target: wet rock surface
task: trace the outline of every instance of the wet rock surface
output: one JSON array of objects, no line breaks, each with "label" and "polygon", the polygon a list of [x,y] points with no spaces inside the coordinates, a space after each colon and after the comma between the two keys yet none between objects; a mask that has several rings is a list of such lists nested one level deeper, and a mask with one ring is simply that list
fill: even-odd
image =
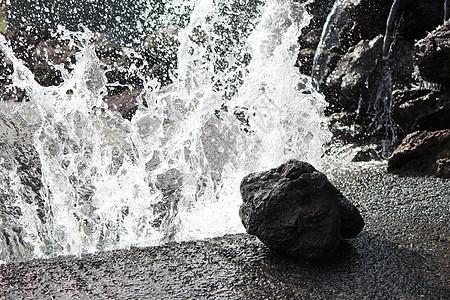
[{"label": "wet rock surface", "polygon": [[428,89],[409,88],[393,91],[392,119],[408,134],[402,141],[399,147],[394,151],[389,159],[389,171],[396,171],[400,169],[407,169],[419,171],[445,178],[449,178],[450,168],[450,148],[448,138],[448,133],[450,121],[450,94],[448,90],[450,69],[450,22],[446,22],[438,27],[421,40],[416,43],[414,56],[422,79],[435,84],[420,84],[432,87]]},{"label": "wet rock surface", "polygon": [[333,182],[348,198],[357,199],[357,205],[366,220],[366,225],[362,233],[354,239],[341,244],[339,248],[339,258],[324,265],[312,265],[283,256],[271,251],[254,237],[244,234],[240,234],[193,242],[170,243],[163,246],[107,252],[78,257],[63,257],[0,266],[0,298],[75,298],[192,299],[207,298],[240,299],[365,299],[446,299],[450,297],[449,280],[450,230],[448,226],[450,193],[450,184],[448,180],[404,174],[400,175],[387,174],[383,168],[354,170],[336,175]]},{"label": "wet rock surface", "polygon": [[[450,121],[449,116],[450,99],[449,88],[449,35],[450,21],[444,22],[444,6],[442,0],[423,1],[411,0],[393,1],[345,0],[338,2],[336,7],[326,6],[323,1],[316,1],[309,9],[314,21],[305,30],[305,34],[300,39],[300,49],[298,63],[301,72],[312,77],[318,89],[324,94],[326,101],[330,104],[326,109],[325,113],[330,116],[330,127],[334,142],[352,144],[357,147],[375,143],[380,146],[381,152],[355,157],[355,160],[366,160],[371,157],[388,157],[406,135],[419,130],[437,131],[449,128]],[[445,156],[428,168],[439,169],[438,174],[446,174],[448,160]],[[327,22],[314,12],[318,14],[328,13]]]},{"label": "wet rock surface", "polygon": [[394,98],[392,110],[392,115],[393,119],[401,128],[407,132],[413,132],[417,130],[435,130],[444,129],[448,127],[450,123],[450,91],[445,92],[423,89],[394,90],[393,96]]},{"label": "wet rock surface", "polygon": [[439,177],[448,178],[450,157],[450,129],[444,129],[446,130],[432,131],[427,131],[425,130],[413,132],[404,138],[401,145],[394,151],[389,159],[388,170],[392,172],[400,170],[413,170],[430,174],[433,174]]},{"label": "wet rock surface", "polygon": [[333,257],[342,237],[351,238],[357,235],[363,227],[364,223],[358,211],[328,180],[325,175],[306,162],[292,160],[276,168],[262,172],[249,174],[242,180],[240,189],[243,201],[239,211],[242,222],[248,233],[256,236],[272,249],[306,261],[319,262]]},{"label": "wet rock surface", "polygon": [[[402,19],[400,23],[400,33],[403,38],[411,42],[424,37],[431,31],[438,26],[441,25],[444,19],[444,0],[430,0],[426,1],[416,0],[402,0],[399,5],[399,9],[397,15],[398,20]],[[394,1],[387,1],[391,3]]]},{"label": "wet rock surface", "polygon": [[311,74],[316,49],[319,43],[323,27],[325,23],[327,16],[331,9],[333,5],[333,1],[313,1],[306,6],[308,13],[313,16],[310,22],[303,30],[303,34],[299,37],[299,43],[300,49],[297,60],[297,64],[301,73],[310,76]]},{"label": "wet rock surface", "polygon": [[450,87],[450,21],[447,22],[435,29],[424,38],[416,43],[416,48],[415,55],[417,59],[421,76],[427,81],[440,83]]},{"label": "wet rock surface", "polygon": [[[378,60],[381,55],[383,40],[381,34],[372,40],[362,40],[356,45],[350,48],[346,54],[342,56],[331,73],[326,80],[326,83],[321,90],[327,95],[331,105],[335,107],[344,107],[346,111],[357,111],[359,100],[361,96],[367,94],[367,83],[368,79],[376,71]],[[333,95],[339,96],[334,99]]]}]

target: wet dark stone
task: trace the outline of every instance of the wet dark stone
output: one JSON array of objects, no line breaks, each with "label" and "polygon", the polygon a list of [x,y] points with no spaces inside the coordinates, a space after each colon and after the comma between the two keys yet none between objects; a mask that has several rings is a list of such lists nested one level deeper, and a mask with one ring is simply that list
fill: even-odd
[{"label": "wet dark stone", "polygon": [[342,238],[350,238],[355,236],[362,230],[364,223],[358,211],[328,180],[325,175],[319,172],[308,163],[295,160],[291,160],[277,168],[268,171],[250,174],[243,179],[240,188],[244,204],[240,208],[239,214],[244,226],[249,234],[256,235],[260,240],[271,248],[282,253],[311,262],[323,261],[333,256]]},{"label": "wet dark stone", "polygon": [[400,3],[399,17],[400,25],[400,30],[399,35],[401,35],[403,39],[413,42],[418,39],[425,37],[432,30],[443,23],[444,17],[444,0],[429,0],[425,1],[419,0],[402,0]]},{"label": "wet dark stone", "polygon": [[[143,91],[139,89],[130,90],[127,86],[123,88],[119,88],[120,92],[115,91],[111,93],[109,88],[108,91],[109,96],[104,98],[106,103],[107,103],[109,110],[118,112],[125,119],[131,120],[138,108],[138,97]],[[114,88],[117,90],[117,87]]]},{"label": "wet dark stone", "polygon": [[[390,107],[385,111],[384,103],[390,103],[392,98],[390,89],[395,90],[411,89],[411,86],[423,86],[423,80],[415,74],[416,63],[421,63],[420,52],[416,50],[419,60],[415,60],[414,44],[417,39],[424,38],[428,32],[443,23],[444,4],[442,0],[421,1],[415,0],[402,0],[398,2],[398,10],[390,20],[393,32],[386,33],[392,38],[388,59],[382,59],[381,54],[386,32],[386,28],[393,0],[376,1],[368,0],[344,0],[333,15],[329,15],[331,28],[328,32],[324,31],[323,44],[325,49],[316,58],[316,64],[312,73],[314,81],[330,105],[326,109],[326,114],[331,115],[335,113],[357,113],[350,126],[354,125],[361,128],[364,133],[358,141],[374,142],[374,140],[386,139],[386,132],[393,131],[392,136],[403,136],[402,129],[410,132],[420,129],[436,130],[447,127],[445,123],[446,108],[440,109],[443,99],[425,104],[421,101],[396,103],[404,106],[400,109],[394,108],[397,119],[402,128],[391,126]],[[312,28],[300,38],[301,46],[298,58],[298,63],[301,73],[307,74],[314,58],[318,35]],[[446,67],[450,65],[446,60],[445,47],[440,47],[435,62],[427,62],[430,72],[422,72],[426,80],[442,83],[449,72]],[[348,131],[336,130],[336,138],[348,137]],[[448,43],[448,38],[444,38],[435,43]],[[412,114],[417,114],[417,119],[405,119]],[[432,48],[433,43],[425,42],[427,48]],[[441,31],[437,38],[447,36]],[[432,118],[437,118],[437,123],[432,122]],[[318,5],[325,1],[314,1]],[[440,77],[431,80],[429,76]]]},{"label": "wet dark stone", "polygon": [[381,157],[377,151],[375,149],[371,148],[366,148],[368,149],[363,149],[357,152],[357,153],[352,160],[354,162],[359,162],[375,160],[379,160],[382,158]]},{"label": "wet dark stone", "polygon": [[51,32],[47,29],[37,27],[31,24],[24,24],[26,25],[11,28],[7,30],[6,36],[14,52],[19,59],[23,60],[24,64],[34,73],[36,81],[43,86],[56,86],[63,82],[62,76],[60,71],[56,69],[46,57],[47,42],[51,37]]},{"label": "wet dark stone", "polygon": [[422,78],[428,81],[443,84],[450,87],[450,21],[448,21],[433,31],[424,38],[416,43],[416,51],[415,55],[420,72]]},{"label": "wet dark stone", "polygon": [[329,120],[329,128],[332,133],[335,140],[343,141],[345,143],[359,144],[364,138],[364,133],[363,129],[360,124],[355,124],[355,120],[357,116],[356,113],[344,112],[339,113],[334,113],[330,115]]},{"label": "wet dark stone", "polygon": [[302,30],[303,34],[299,37],[299,45],[301,50],[299,52],[296,65],[298,66],[301,73],[310,76],[311,74],[315,52],[320,40],[322,29],[326,20],[326,18],[330,11],[333,5],[333,1],[313,1],[306,6],[307,11],[312,17],[310,23]]},{"label": "wet dark stone", "polygon": [[423,130],[414,132],[406,136],[399,147],[394,151],[388,161],[388,171],[392,172],[399,171],[410,170],[418,172],[422,172],[439,176],[447,179],[450,172],[449,168],[450,154],[450,129],[444,129],[446,130],[432,131]]},{"label": "wet dark stone", "polygon": [[[334,99],[331,103],[344,108],[348,111],[352,111],[357,109],[358,103],[361,95],[366,93],[368,78],[375,72],[377,65],[377,60],[380,56],[383,42],[383,37],[380,35],[372,40],[363,40],[349,50],[339,61],[333,71],[326,80],[326,85],[322,90],[329,96],[328,99]],[[330,95],[338,95],[338,97],[333,97]]]},{"label": "wet dark stone", "polygon": [[409,133],[418,130],[438,130],[448,128],[450,123],[450,92],[444,92],[422,89],[408,89],[406,90],[398,90],[393,93],[394,100],[392,110],[392,119],[404,130]]}]

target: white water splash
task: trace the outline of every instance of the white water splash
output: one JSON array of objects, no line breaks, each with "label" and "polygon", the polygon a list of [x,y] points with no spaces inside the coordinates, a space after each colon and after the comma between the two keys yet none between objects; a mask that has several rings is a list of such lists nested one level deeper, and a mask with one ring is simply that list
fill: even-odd
[{"label": "white water splash", "polygon": [[[35,256],[84,253],[137,246],[157,245],[170,240],[197,239],[244,231],[237,212],[241,201],[239,190],[240,179],[248,173],[276,166],[294,157],[319,166],[322,146],[330,137],[323,112],[325,101],[311,86],[310,79],[303,76],[294,66],[298,50],[297,39],[309,19],[301,3],[270,0],[260,9],[262,16],[247,24],[249,33],[238,32],[231,51],[213,50],[222,37],[214,30],[218,26],[232,26],[219,10],[227,1],[194,1],[189,25],[178,30],[179,47],[177,76],[170,85],[162,88],[154,81],[146,82],[147,87],[141,96],[149,106],[141,106],[130,122],[107,110],[102,100],[105,89],[105,80],[101,65],[88,42],[79,53],[72,73],[64,72],[64,83],[57,87],[42,88],[34,80],[32,74],[13,54],[1,36],[0,49],[14,62],[14,84],[25,89],[41,115],[41,125],[35,136],[35,145],[41,159],[46,213],[46,224],[27,224],[27,241],[33,244]],[[250,54],[251,60],[247,65],[239,59],[242,53]],[[221,72],[216,69],[218,59],[227,62]],[[217,89],[217,82],[226,83]]]}]

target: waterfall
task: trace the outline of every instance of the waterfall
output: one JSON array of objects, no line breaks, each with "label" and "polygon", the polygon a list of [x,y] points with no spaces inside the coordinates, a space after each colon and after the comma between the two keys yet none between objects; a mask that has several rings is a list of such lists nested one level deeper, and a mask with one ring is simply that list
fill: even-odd
[{"label": "waterfall", "polygon": [[[392,93],[393,82],[390,67],[389,54],[397,32],[397,18],[400,1],[393,1],[387,22],[383,48],[380,52],[380,59],[373,57],[373,67],[371,66],[367,73],[363,72],[359,73],[365,82],[363,87],[353,90],[357,97],[359,92],[359,103],[355,109],[356,117],[369,121],[362,124],[366,137],[375,137],[381,141],[383,156],[388,157],[397,139],[398,130],[391,117],[391,110],[393,98]],[[318,89],[324,89],[329,88],[326,81],[330,76],[339,59],[352,59],[352,53],[347,51],[356,44],[349,44],[354,30],[358,32],[358,25],[355,20],[353,13],[360,3],[358,1],[336,0],[325,22],[315,54],[312,69],[312,77],[314,86]],[[335,101],[347,101],[344,95],[340,95],[338,90],[332,97],[336,97]],[[340,87],[332,87],[338,89]]]},{"label": "waterfall", "polygon": [[445,0],[444,3],[444,22],[448,20],[450,18],[450,14],[449,9],[448,0]]},{"label": "waterfall", "polygon": [[395,34],[396,30],[395,28],[395,24],[397,20],[396,15],[401,1],[399,0],[395,0],[392,5],[390,11],[389,16],[386,23],[386,28],[382,53],[383,57],[384,60],[388,59],[392,42],[395,41]]},{"label": "waterfall", "polygon": [[[23,202],[16,192],[14,205],[20,207],[21,215],[8,218],[14,221],[0,223],[4,231],[15,226],[20,242],[13,248],[5,235],[1,235],[0,261],[13,261],[27,258],[86,253],[139,246],[158,245],[165,242],[197,239],[244,231],[237,213],[240,203],[239,184],[243,176],[251,172],[276,166],[290,158],[302,159],[320,167],[322,145],[331,138],[323,112],[326,105],[324,98],[311,85],[311,79],[301,75],[294,66],[298,52],[297,39],[309,19],[303,3],[293,1],[267,0],[265,4],[258,1],[197,0],[168,2],[167,14],[177,13],[181,2],[190,14],[186,25],[178,28],[177,69],[172,71],[170,84],[163,86],[155,79],[143,78],[145,87],[140,97],[146,105],[139,104],[137,111],[130,121],[109,110],[103,100],[106,93],[105,71],[94,50],[95,35],[88,30],[73,32],[61,29],[62,37],[82,46],[69,70],[57,66],[64,80],[59,86],[43,87],[37,83],[32,73],[14,53],[4,38],[0,35],[0,49],[14,65],[13,84],[25,90],[31,101],[20,105],[33,110],[39,116],[33,142],[41,163],[42,185],[40,193],[44,203],[39,217],[36,204]],[[170,20],[169,14],[161,17]]]},{"label": "waterfall", "polygon": [[323,82],[330,71],[329,69],[330,57],[327,55],[323,55],[324,50],[330,51],[334,48],[340,46],[339,31],[340,30],[336,23],[338,20],[338,13],[343,9],[343,5],[346,5],[347,2],[340,0],[336,0],[334,3],[332,8],[328,15],[323,28],[318,46],[317,47],[313,61],[312,72],[313,83],[316,88],[320,88],[320,86]]}]

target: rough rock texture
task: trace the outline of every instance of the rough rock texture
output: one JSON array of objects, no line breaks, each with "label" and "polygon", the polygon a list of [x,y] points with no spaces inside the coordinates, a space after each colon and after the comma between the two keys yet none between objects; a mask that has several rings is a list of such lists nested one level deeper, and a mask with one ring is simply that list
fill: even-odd
[{"label": "rough rock texture", "polygon": [[[334,49],[341,54],[345,54],[349,48],[354,46],[362,40],[371,40],[380,34],[384,34],[386,22],[392,1],[388,0],[375,1],[371,0],[346,0],[341,2],[341,5],[336,11],[331,21],[335,27],[333,34],[339,39],[339,47]],[[333,51],[333,49],[327,49]]]},{"label": "rough rock texture", "polygon": [[249,234],[255,235],[262,241],[271,248],[294,257],[314,262],[330,258],[334,255],[342,237],[349,238],[356,236],[364,226],[364,222],[357,209],[329,182],[325,176],[308,163],[292,160],[276,168],[263,172],[250,174],[243,179],[240,188],[244,204],[240,208],[239,213],[244,226]]},{"label": "rough rock texture", "polygon": [[334,113],[330,115],[329,120],[329,127],[332,133],[335,140],[339,140],[346,141],[352,143],[356,143],[364,138],[364,133],[363,129],[361,125],[354,123],[357,116],[356,112],[350,113],[352,112],[341,112],[339,113]]},{"label": "rough rock texture", "polygon": [[[414,56],[422,79],[436,84],[430,89],[420,89],[410,88],[394,91],[393,96],[392,118],[406,133],[410,133],[389,159],[389,170],[393,171],[401,169],[407,169],[419,171],[435,175],[444,178],[450,178],[450,140],[449,135],[450,129],[450,93],[448,89],[450,85],[450,20],[430,33],[424,38],[416,43]],[[437,4],[432,0],[429,11],[422,6],[423,14],[436,14],[433,7]],[[431,26],[430,16],[424,16],[424,26]],[[409,9],[419,12],[421,6]],[[417,26],[412,24],[413,20],[408,20],[412,27]]]},{"label": "rough rock texture", "polygon": [[450,123],[450,91],[443,93],[439,91],[423,89],[408,89],[406,90],[398,90],[393,92],[394,100],[392,110],[392,117],[395,122],[401,126],[401,128],[407,132],[413,132],[417,130],[438,130],[448,128]]},{"label": "rough rock texture", "polygon": [[[312,75],[315,82],[330,104],[325,112],[329,115],[340,113],[355,115],[351,122],[339,122],[341,126],[331,128],[335,138],[354,143],[356,134],[352,128],[360,128],[364,134],[358,139],[357,144],[390,139],[394,136],[403,137],[402,128],[406,133],[419,129],[433,130],[447,128],[445,115],[448,115],[445,97],[436,94],[442,91],[437,87],[433,87],[434,92],[425,99],[422,95],[415,97],[414,86],[426,86],[422,78],[416,74],[416,64],[425,63],[427,59],[421,59],[422,53],[414,48],[415,40],[423,38],[433,29],[442,24],[444,9],[442,0],[421,1],[417,0],[401,0],[396,13],[390,16],[392,0],[377,1],[369,0],[343,0],[332,14],[328,15],[329,24],[323,31],[316,27],[319,23],[312,22],[300,39],[300,51],[298,59],[299,68],[303,74]],[[440,79],[432,82],[444,83],[444,79],[450,72],[446,69],[449,65],[441,55],[440,62],[429,66],[432,74],[424,74],[425,79],[431,76],[436,76]],[[381,49],[384,43],[388,17],[391,23],[388,40],[390,47],[388,59],[381,59]],[[411,90],[395,100],[394,119],[401,125],[401,129],[390,120],[392,98],[392,91],[401,91]],[[331,6],[326,6],[324,1],[315,1],[310,12],[316,19],[315,10],[321,13],[326,9],[331,12]],[[440,44],[448,43],[447,33],[443,29],[434,35]],[[436,46],[433,40],[419,43],[424,49]],[[322,49],[316,50],[322,33]],[[442,46],[437,52],[446,52]],[[433,117],[439,120],[432,125]],[[318,18],[322,25],[326,21]],[[415,56],[420,57],[416,62]]]},{"label": "rough rock texture", "polygon": [[[63,82],[61,72],[54,67],[53,64],[57,64],[65,60],[64,63],[68,65],[70,63],[69,58],[76,52],[66,53],[63,54],[63,59],[55,55],[55,51],[50,51],[56,45],[63,46],[55,40],[51,38],[51,34],[49,30],[36,27],[31,24],[28,24],[18,27],[9,28],[6,37],[10,43],[13,50],[17,57],[22,60],[27,67],[32,71],[35,76],[35,80],[42,86],[56,86]],[[59,50],[60,53],[69,49]],[[57,60],[53,60],[53,58],[57,58]]]},{"label": "rough rock texture", "polygon": [[[326,80],[325,91],[327,95],[339,95],[338,99],[339,103],[332,101],[331,104],[337,106],[345,107],[347,111],[353,111],[357,109],[358,103],[361,95],[366,93],[368,79],[375,70],[381,54],[383,39],[380,35],[371,40],[362,40],[355,46],[350,48],[346,54],[340,59],[335,68],[331,73]],[[330,101],[334,98],[329,97]]]},{"label": "rough rock texture", "polygon": [[449,178],[450,170],[450,129],[446,129],[444,130],[434,131],[432,132],[423,130],[412,133],[404,138],[401,145],[393,152],[388,162],[388,170],[392,172],[400,170],[411,170],[434,174],[439,177],[445,178]]},{"label": "rough rock texture", "polygon": [[433,31],[424,38],[416,43],[416,52],[415,54],[420,72],[422,78],[428,81],[443,84],[450,87],[450,21],[448,21]]},{"label": "rough rock texture", "polygon": [[[450,96],[449,91],[450,75],[450,21],[444,22],[444,6],[442,0],[421,1],[417,0],[401,0],[391,16],[392,0],[377,1],[369,0],[342,0],[333,12],[330,2],[316,1],[309,5],[313,20],[300,39],[300,52],[298,58],[298,64],[301,72],[311,76],[329,104],[325,113],[330,116],[330,129],[336,142],[352,143],[357,147],[366,144],[378,143],[384,157],[395,147],[396,139],[402,139],[406,134],[419,130],[437,131],[450,128]],[[418,156],[410,156],[410,166],[418,166],[420,170],[437,174],[442,177],[447,177],[448,161],[444,151],[426,162]],[[382,155],[374,149],[369,152],[361,152],[355,160],[363,160],[374,159]],[[328,25],[321,29],[325,24],[325,19],[315,16],[328,10]],[[388,55],[381,57],[386,40]],[[384,141],[393,141],[392,148],[386,148]],[[316,52],[320,41],[323,48]],[[421,142],[430,142],[426,139]]]},{"label": "rough rock texture", "polygon": [[109,96],[104,101],[108,104],[108,108],[113,111],[116,111],[121,114],[122,117],[126,119],[131,120],[138,108],[138,102],[139,96],[143,91],[139,89],[135,89],[131,90],[127,87],[121,89],[114,88],[113,91],[109,92]]},{"label": "rough rock texture", "polygon": [[[336,58],[335,55],[343,56],[353,47],[364,40],[372,40],[379,35],[384,33],[384,29],[387,17],[389,16],[390,1],[352,0],[339,1],[341,2],[334,11],[330,11],[328,23],[323,27],[321,43],[322,49],[316,54],[315,63],[312,73],[320,88],[326,87],[326,79],[336,66],[335,62]],[[368,14],[370,14],[370,18],[367,18]]]}]

